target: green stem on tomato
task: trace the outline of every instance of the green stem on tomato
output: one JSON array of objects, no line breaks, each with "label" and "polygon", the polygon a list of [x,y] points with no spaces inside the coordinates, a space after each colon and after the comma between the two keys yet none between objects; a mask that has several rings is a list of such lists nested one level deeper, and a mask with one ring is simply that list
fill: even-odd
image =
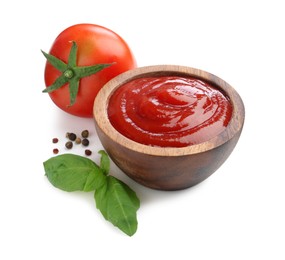
[{"label": "green stem on tomato", "polygon": [[100,64],[89,66],[76,66],[77,56],[77,44],[72,40],[72,45],[68,59],[68,63],[64,62],[52,55],[48,54],[43,51],[42,52],[45,57],[50,64],[57,69],[62,73],[54,82],[54,83],[42,91],[44,93],[50,93],[58,89],[67,83],[69,83],[70,102],[69,106],[73,106],[76,101],[76,97],[79,89],[79,82],[81,78],[85,77],[90,76],[112,65],[113,64]]}]

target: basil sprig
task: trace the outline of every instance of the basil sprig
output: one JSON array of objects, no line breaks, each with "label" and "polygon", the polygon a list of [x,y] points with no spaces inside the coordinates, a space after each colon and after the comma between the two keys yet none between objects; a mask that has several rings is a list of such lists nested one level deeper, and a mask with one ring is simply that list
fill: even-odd
[{"label": "basil sprig", "polygon": [[71,154],[64,154],[53,157],[43,163],[46,175],[51,184],[57,188],[68,192],[77,191],[89,192],[94,191],[94,197],[97,209],[99,209],[105,219],[109,221],[129,236],[131,236],[136,232],[138,223],[136,213],[140,206],[140,202],[136,194],[131,188],[121,181],[113,176],[109,175],[110,165],[110,161],[108,156],[104,150],[98,151],[101,155],[100,166],[91,160],[82,156]]}]

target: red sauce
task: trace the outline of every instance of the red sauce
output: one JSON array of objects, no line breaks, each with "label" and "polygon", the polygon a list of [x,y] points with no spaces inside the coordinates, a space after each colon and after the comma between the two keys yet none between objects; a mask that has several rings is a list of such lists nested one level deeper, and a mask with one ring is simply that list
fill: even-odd
[{"label": "red sauce", "polygon": [[232,106],[228,98],[217,88],[207,83],[195,78],[171,76],[164,76],[160,77],[153,77],[139,78],[126,83],[117,89],[110,98],[108,108],[108,115],[111,123],[115,129],[128,138],[140,143],[147,145],[165,147],[183,147],[204,142],[214,137],[223,131],[230,121],[232,113]]}]

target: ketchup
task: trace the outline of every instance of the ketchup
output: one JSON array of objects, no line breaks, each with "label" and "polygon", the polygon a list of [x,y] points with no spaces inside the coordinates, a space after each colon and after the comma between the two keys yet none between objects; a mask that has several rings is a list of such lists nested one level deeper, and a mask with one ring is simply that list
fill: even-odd
[{"label": "ketchup", "polygon": [[129,139],[147,145],[165,147],[183,147],[204,142],[214,137],[223,131],[230,121],[232,114],[232,106],[229,98],[222,93],[219,89],[208,83],[196,78],[175,76],[163,76],[159,77],[148,77],[135,79],[121,86],[114,92],[109,101],[108,108],[108,113],[109,119],[114,128]]}]

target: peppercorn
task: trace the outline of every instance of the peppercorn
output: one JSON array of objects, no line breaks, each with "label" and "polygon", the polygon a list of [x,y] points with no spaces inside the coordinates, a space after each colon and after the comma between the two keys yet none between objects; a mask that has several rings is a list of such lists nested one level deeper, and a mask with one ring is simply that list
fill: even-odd
[{"label": "peppercorn", "polygon": [[87,138],[89,135],[89,131],[87,130],[83,130],[81,134],[81,135],[83,138]]},{"label": "peppercorn", "polygon": [[59,139],[58,141],[58,138],[53,138],[52,141],[54,143],[58,143]]},{"label": "peppercorn", "polygon": [[68,137],[70,139],[68,140],[75,141],[77,137],[76,134],[72,133],[69,133]]},{"label": "peppercorn", "polygon": [[81,138],[77,137],[75,140],[76,145],[77,144],[80,144],[81,142]]},{"label": "peppercorn", "polygon": [[88,156],[90,156],[92,153],[92,151],[88,149],[85,150],[85,155]]},{"label": "peppercorn", "polygon": [[53,149],[53,154],[58,154],[59,150],[56,148]]},{"label": "peppercorn", "polygon": [[85,137],[82,141],[82,145],[84,146],[88,146],[89,144],[89,140],[86,138]]},{"label": "peppercorn", "polygon": [[67,141],[69,142],[66,142],[65,146],[67,149],[71,149],[73,147],[73,143],[71,141]]}]

